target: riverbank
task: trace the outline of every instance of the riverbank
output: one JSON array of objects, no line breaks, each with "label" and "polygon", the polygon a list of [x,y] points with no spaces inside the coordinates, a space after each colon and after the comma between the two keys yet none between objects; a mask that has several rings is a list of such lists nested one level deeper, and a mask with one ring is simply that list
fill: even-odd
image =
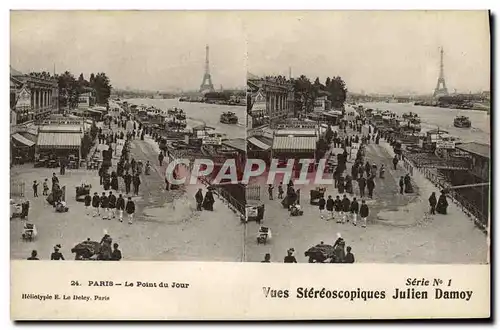
[{"label": "riverbank", "polygon": [[[367,228],[355,226],[351,223],[341,224],[333,220],[327,221],[321,218],[318,207],[309,204],[309,193],[316,185],[296,185],[301,191],[301,207],[304,212],[303,216],[293,217],[282,207],[280,199],[276,199],[276,189],[274,189],[275,199],[270,200],[267,194],[267,186],[265,181],[254,183],[260,186],[261,200],[265,206],[263,225],[270,228],[272,232],[272,239],[265,245],[257,244],[256,238],[260,224],[253,222],[247,223],[246,248],[246,261],[259,262],[267,252],[271,254],[271,261],[282,262],[287,250],[294,247],[297,262],[308,262],[308,258],[303,254],[306,250],[322,241],[331,245],[336,238],[337,232],[341,234],[347,245],[352,247],[357,263],[473,264],[484,264],[488,262],[488,239],[457,206],[450,202],[447,215],[430,215],[429,210],[428,198],[432,192],[440,193],[438,189],[416,171],[413,174],[414,194],[399,194],[399,178],[408,172],[401,162],[395,171],[392,165],[393,151],[388,143],[382,140],[378,145],[372,142],[366,146],[366,159],[371,164],[386,165],[385,179],[375,178],[374,199],[364,198],[370,210]],[[337,195],[342,196],[332,185],[326,187],[325,197],[331,195],[334,199]],[[357,184],[354,184],[354,194],[346,194],[351,201],[355,197],[361,201]],[[347,165],[348,174],[353,163],[352,159]],[[279,184],[280,177],[277,177],[275,187]]]}]

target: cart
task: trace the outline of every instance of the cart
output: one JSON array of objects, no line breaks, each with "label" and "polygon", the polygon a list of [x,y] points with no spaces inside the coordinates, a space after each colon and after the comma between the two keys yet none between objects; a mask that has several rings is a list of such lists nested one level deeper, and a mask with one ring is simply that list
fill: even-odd
[{"label": "cart", "polygon": [[85,196],[88,194],[90,194],[90,191],[92,187],[90,184],[85,184],[85,183],[80,186],[77,186],[76,189],[76,200],[78,201],[82,201],[84,200],[79,197],[84,196]]},{"label": "cart", "polygon": [[270,240],[272,237],[271,230],[267,227],[260,226],[257,236],[257,244],[263,244],[265,245],[269,239]]},{"label": "cart", "polygon": [[310,204],[313,205],[318,205],[320,199],[323,198],[324,198],[326,192],[326,188],[320,187],[316,187],[315,189],[311,189],[310,192]]},{"label": "cart", "polygon": [[30,223],[26,222],[23,227],[22,238],[25,241],[32,241],[36,238],[37,234],[37,230],[35,225]]},{"label": "cart", "polygon": [[265,204],[261,203],[257,205],[247,205],[246,210],[246,220],[249,221],[255,221],[259,223],[263,220],[264,214]]}]

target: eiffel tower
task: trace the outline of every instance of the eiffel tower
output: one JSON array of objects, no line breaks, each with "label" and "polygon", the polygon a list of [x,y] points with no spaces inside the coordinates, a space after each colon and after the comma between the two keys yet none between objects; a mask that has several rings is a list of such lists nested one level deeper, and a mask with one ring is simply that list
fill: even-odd
[{"label": "eiffel tower", "polygon": [[443,54],[444,52],[442,46],[440,49],[440,72],[435,90],[434,91],[434,97],[444,96],[448,96],[448,92],[444,76],[444,69]]},{"label": "eiffel tower", "polygon": [[214,87],[212,83],[209,67],[209,47],[210,46],[206,45],[206,56],[205,67],[205,71],[202,82],[200,88],[200,93],[204,93],[213,92],[215,91]]}]

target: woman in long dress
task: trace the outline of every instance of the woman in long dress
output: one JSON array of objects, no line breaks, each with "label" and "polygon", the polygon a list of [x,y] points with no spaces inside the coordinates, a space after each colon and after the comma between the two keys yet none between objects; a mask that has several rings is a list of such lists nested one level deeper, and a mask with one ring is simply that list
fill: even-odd
[{"label": "woman in long dress", "polygon": [[439,197],[436,209],[437,213],[446,215],[447,214],[447,210],[448,204],[444,191],[442,191],[440,197]]}]

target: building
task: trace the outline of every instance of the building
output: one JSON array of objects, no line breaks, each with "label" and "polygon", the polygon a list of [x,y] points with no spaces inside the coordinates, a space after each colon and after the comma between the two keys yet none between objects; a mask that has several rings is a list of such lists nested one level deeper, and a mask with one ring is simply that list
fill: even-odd
[{"label": "building", "polygon": [[277,159],[281,162],[286,163],[290,159],[295,159],[296,163],[294,169],[296,173],[300,171],[299,159],[309,159],[316,160],[316,156],[317,144],[319,140],[319,133],[316,128],[296,129],[288,128],[290,129],[284,129],[276,130],[274,133],[271,152],[271,159]]},{"label": "building", "polygon": [[96,101],[95,94],[95,90],[90,88],[86,88],[84,92],[85,93],[80,94],[78,100],[78,108],[80,109],[84,109],[89,108],[95,105]]},{"label": "building", "polygon": [[[265,103],[265,112],[264,116],[268,116],[269,124],[272,126],[288,117],[290,113],[293,113],[293,103],[291,99],[293,92],[293,85],[282,76],[259,78],[253,75],[249,74],[249,79],[247,79],[247,84],[252,93],[252,101],[254,103],[251,107],[250,114],[260,115],[263,111]],[[255,105],[255,112],[253,111]]]},{"label": "building", "polygon": [[16,124],[25,122],[30,120],[39,119],[58,110],[58,84],[56,79],[46,72],[36,73],[24,74],[10,67],[10,104],[11,110],[15,111],[16,115]]},{"label": "building", "polygon": [[328,94],[330,93],[320,91],[322,95],[321,95],[316,98],[314,102],[314,106],[313,110],[316,111],[329,111],[331,108],[331,101],[328,100]]},{"label": "building", "polygon": [[82,139],[85,131],[83,118],[68,118],[63,117],[59,118],[54,118],[42,121],[38,129],[38,137],[35,152],[35,165],[51,167],[63,160],[68,161],[68,168],[77,168],[80,162],[81,156]]}]

